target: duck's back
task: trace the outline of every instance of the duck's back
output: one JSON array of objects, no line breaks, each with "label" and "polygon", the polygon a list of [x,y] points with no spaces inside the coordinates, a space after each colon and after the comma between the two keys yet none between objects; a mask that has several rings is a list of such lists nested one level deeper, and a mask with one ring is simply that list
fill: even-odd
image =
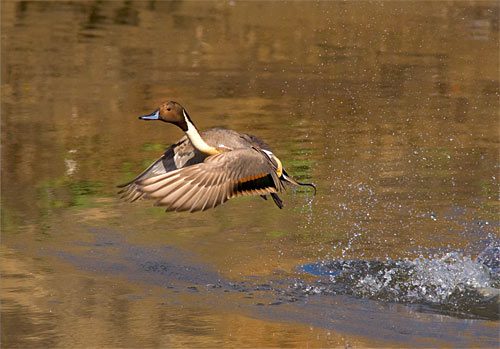
[{"label": "duck's back", "polygon": [[205,131],[201,132],[202,137],[210,146],[218,148],[238,149],[251,147],[255,147],[268,149],[269,147],[262,141],[256,137],[251,135],[240,133],[233,130],[221,128],[212,128]]}]

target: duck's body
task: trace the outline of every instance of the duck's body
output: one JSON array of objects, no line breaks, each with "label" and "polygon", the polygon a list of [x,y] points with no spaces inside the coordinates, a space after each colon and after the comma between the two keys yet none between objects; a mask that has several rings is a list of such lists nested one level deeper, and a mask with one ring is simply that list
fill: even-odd
[{"label": "duck's body", "polygon": [[315,186],[297,182],[288,176],[282,166],[281,162],[271,151],[266,143],[254,136],[216,127],[199,133],[183,107],[175,102],[167,102],[152,114],[140,118],[146,120],[160,120],[172,123],[180,127],[187,134],[166,150],[164,154],[143,172],[130,182],[120,186],[122,197],[131,202],[143,197],[157,199],[156,205],[166,206],[168,211],[202,211],[219,205],[233,197],[248,195],[261,195],[264,199],[269,193],[278,207],[282,209],[282,202],[277,194],[285,189],[284,183]]}]

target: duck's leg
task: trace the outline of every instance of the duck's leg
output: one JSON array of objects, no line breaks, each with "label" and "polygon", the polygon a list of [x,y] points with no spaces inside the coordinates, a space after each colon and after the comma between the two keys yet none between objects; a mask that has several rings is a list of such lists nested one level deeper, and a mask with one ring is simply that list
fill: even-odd
[{"label": "duck's leg", "polygon": [[[273,200],[277,206],[281,209],[283,207],[283,203],[282,201],[277,194],[273,193],[270,194]],[[263,199],[267,201],[267,195],[260,195]]]},{"label": "duck's leg", "polygon": [[279,196],[276,193],[272,193],[270,194],[273,200],[277,206],[281,209],[283,208],[283,203]]}]

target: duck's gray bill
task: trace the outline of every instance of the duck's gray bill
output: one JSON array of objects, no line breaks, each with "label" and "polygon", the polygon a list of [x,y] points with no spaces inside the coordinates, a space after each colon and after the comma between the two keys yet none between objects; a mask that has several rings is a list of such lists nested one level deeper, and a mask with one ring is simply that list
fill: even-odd
[{"label": "duck's gray bill", "polygon": [[159,120],[159,110],[156,110],[156,111],[150,114],[138,117],[140,118],[138,119],[145,120]]}]

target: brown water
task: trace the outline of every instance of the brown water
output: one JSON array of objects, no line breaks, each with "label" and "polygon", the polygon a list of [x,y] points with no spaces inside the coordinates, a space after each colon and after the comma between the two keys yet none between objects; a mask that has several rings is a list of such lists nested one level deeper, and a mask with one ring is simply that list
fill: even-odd
[{"label": "brown water", "polygon": [[[492,346],[498,344],[498,313],[486,306],[487,314],[437,302],[391,299],[357,288],[341,292],[315,287],[330,282],[302,272],[300,265],[322,261],[349,260],[421,259],[439,266],[432,275],[448,285],[459,276],[478,281],[484,270],[473,259],[489,245],[498,243],[499,65],[498,2],[331,2],[309,3],[112,1],[60,2],[1,1],[2,156],[1,337],[3,347],[241,347],[311,347]],[[237,198],[216,209],[197,214],[165,213],[148,202],[122,203],[117,199],[115,186],[132,178],[182,135],[174,126],[138,121],[137,116],[151,112],[166,98],[183,103],[200,129],[221,126],[257,135],[269,142],[290,173],[300,180],[316,182],[319,194],[314,199],[308,191],[287,192],[283,211],[258,198]],[[480,286],[499,287],[487,277]],[[451,264],[461,271],[438,269]],[[447,261],[450,252],[458,262]]]}]

